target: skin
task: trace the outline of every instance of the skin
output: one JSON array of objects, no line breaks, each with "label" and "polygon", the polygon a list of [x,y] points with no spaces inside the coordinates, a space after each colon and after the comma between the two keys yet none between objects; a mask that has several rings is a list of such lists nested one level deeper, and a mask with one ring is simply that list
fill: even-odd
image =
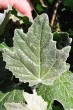
[{"label": "skin", "polygon": [[8,8],[8,5],[10,5],[14,8],[25,16],[26,16],[32,19],[32,14],[33,6],[30,0],[0,0],[0,9],[4,9]]}]

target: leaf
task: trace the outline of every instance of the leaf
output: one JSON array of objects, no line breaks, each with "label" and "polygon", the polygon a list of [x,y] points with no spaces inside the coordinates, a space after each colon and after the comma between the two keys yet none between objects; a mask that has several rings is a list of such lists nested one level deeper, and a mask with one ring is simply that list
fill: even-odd
[{"label": "leaf", "polygon": [[34,89],[33,94],[29,94],[25,92],[23,94],[25,99],[27,103],[28,108],[31,110],[46,110],[47,108],[47,102],[44,101],[42,97],[37,95],[36,90],[35,91]]},{"label": "leaf", "polygon": [[11,102],[9,103],[13,102],[20,103],[21,102],[25,102],[24,98],[23,97],[22,91],[16,90],[14,90],[14,91],[6,93],[4,93],[0,92],[0,110],[6,110],[4,104],[4,103]]},{"label": "leaf", "polygon": [[64,73],[63,73],[60,78],[55,81],[53,85],[54,86],[50,86],[42,85],[38,86],[38,87],[37,91],[39,95],[41,95],[44,99],[44,100],[48,102],[48,110],[50,110],[50,108],[54,100],[56,100],[60,102],[63,106],[65,110],[68,110],[73,109],[73,73],[72,73],[68,71]]},{"label": "leaf", "polygon": [[70,7],[73,11],[73,0],[63,0],[64,5]]},{"label": "leaf", "polygon": [[22,20],[15,16],[16,15],[11,14],[10,17],[11,20],[12,18],[13,22],[14,22],[18,21],[21,25],[23,22]]},{"label": "leaf", "polygon": [[42,98],[42,97],[37,95],[36,91],[34,91],[34,94],[29,94],[25,92],[23,93],[24,97],[27,102],[27,104],[21,103],[23,104],[19,103],[5,103],[5,108],[6,106],[7,110],[46,110],[47,108],[47,102],[45,102]]},{"label": "leaf", "polygon": [[29,110],[25,104],[17,103],[13,103],[15,102],[11,103],[6,103],[5,106],[7,109],[5,110]]},{"label": "leaf", "polygon": [[66,32],[54,32],[54,37],[52,38],[56,41],[57,41],[56,45],[58,49],[61,49],[71,44],[72,40],[70,39],[69,38],[69,34]]},{"label": "leaf", "polygon": [[2,50],[2,49],[7,47],[7,48],[11,49],[13,48],[9,48],[4,42],[0,44],[0,50]]},{"label": "leaf", "polygon": [[68,55],[69,57],[70,46],[68,46],[62,49],[63,50],[58,50],[56,47],[56,43],[57,42],[53,41],[53,35],[51,31],[50,27],[48,23],[48,16],[46,14],[42,14],[42,15],[37,17],[32,25],[29,29],[28,33],[26,34],[22,32],[24,31],[16,29],[18,30],[15,31],[14,39],[14,43],[13,52],[12,52],[8,49],[7,48],[3,49],[3,57],[5,62],[6,60],[6,68],[10,69],[16,76],[16,77],[20,78],[21,81],[28,82],[32,85],[36,84],[41,83],[48,85],[52,85],[54,80],[59,77],[62,73],[66,71],[66,62]]},{"label": "leaf", "polygon": [[8,9],[3,12],[5,13],[0,13],[0,28],[1,32],[0,30],[0,37],[4,32],[5,28],[9,19],[10,14],[10,10],[12,10],[11,6],[8,6]]},{"label": "leaf", "polygon": [[40,13],[43,12],[43,9],[41,5],[39,4],[37,4],[36,9],[36,10],[40,12]]},{"label": "leaf", "polygon": [[53,2],[53,0],[47,0],[52,4]]}]

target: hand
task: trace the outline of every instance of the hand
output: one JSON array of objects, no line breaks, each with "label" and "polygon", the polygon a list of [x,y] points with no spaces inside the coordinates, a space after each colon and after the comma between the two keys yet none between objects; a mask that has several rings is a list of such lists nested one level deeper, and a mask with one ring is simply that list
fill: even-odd
[{"label": "hand", "polygon": [[18,11],[24,15],[32,19],[32,14],[33,6],[30,0],[0,0],[0,9],[4,9],[9,7],[7,6],[10,5]]}]

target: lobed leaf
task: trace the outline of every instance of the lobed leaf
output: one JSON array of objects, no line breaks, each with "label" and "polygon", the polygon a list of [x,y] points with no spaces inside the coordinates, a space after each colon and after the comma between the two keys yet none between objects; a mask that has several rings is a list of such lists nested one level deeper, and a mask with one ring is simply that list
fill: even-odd
[{"label": "lobed leaf", "polygon": [[42,85],[38,86],[38,87],[37,91],[39,95],[41,95],[44,99],[44,100],[48,102],[48,110],[50,110],[50,106],[51,107],[54,100],[56,100],[60,102],[63,106],[65,110],[68,110],[73,109],[73,73],[72,73],[68,71],[64,73],[63,73],[60,78],[55,81],[53,85],[54,86],[50,86]]},{"label": "lobed leaf", "polygon": [[34,85],[40,83],[42,83],[48,85],[52,85],[54,81],[55,80],[63,73],[66,71],[66,62],[68,55],[69,57],[70,46],[68,46],[62,49],[63,50],[58,50],[56,47],[56,43],[57,42],[53,41],[53,35],[51,31],[51,29],[48,22],[48,16],[46,14],[42,14],[35,19],[33,24],[32,25],[29,29],[27,34],[23,33],[23,31],[18,29],[15,31],[14,38],[14,43],[13,52],[6,48],[7,49],[3,49],[3,53],[4,61],[6,61],[6,68],[10,69],[16,77],[20,78],[21,81],[28,82],[31,84],[29,85]]}]

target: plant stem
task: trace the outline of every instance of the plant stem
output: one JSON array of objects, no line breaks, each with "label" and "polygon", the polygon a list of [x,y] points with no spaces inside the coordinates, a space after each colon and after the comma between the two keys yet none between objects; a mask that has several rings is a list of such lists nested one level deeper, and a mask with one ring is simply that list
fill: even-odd
[{"label": "plant stem", "polygon": [[54,23],[57,13],[58,8],[60,1],[61,0],[57,0],[55,4],[53,13],[50,25],[52,27]]}]

